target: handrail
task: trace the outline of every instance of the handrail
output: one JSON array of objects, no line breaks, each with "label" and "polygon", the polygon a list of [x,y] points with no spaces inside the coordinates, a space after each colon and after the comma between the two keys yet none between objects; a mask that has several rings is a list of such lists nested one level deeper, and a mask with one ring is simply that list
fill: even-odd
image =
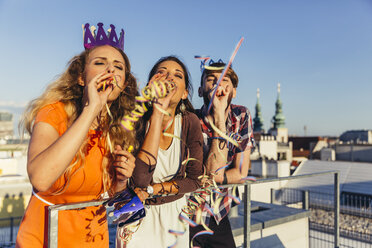
[{"label": "handrail", "polygon": [[[237,186],[244,186],[245,190],[244,191],[244,213],[245,217],[244,224],[244,242],[243,247],[250,248],[250,223],[251,203],[250,194],[252,185],[273,182],[313,177],[322,175],[333,174],[334,176],[334,185],[335,199],[334,203],[335,211],[335,232],[334,247],[337,248],[339,247],[339,224],[340,192],[339,171],[335,170],[334,171],[330,171],[306,174],[285,177],[273,178],[259,179],[255,181],[247,181],[243,183],[237,184],[233,184],[219,185],[218,188],[227,188]],[[54,205],[48,207],[49,211],[48,232],[48,248],[54,248],[58,247],[58,211],[65,210],[69,210],[101,205],[108,200],[107,199],[89,201],[73,203]],[[169,194],[162,196],[170,196]],[[160,195],[155,197],[161,197]]]},{"label": "handrail", "polygon": [[0,221],[6,221],[12,219],[21,219],[24,217],[22,216],[12,216],[8,217],[0,218]]},{"label": "handrail", "polygon": [[[243,183],[237,184],[230,184],[220,185],[217,187],[222,188],[228,188],[236,186],[244,186],[248,184],[252,185],[255,184],[265,183],[279,181],[292,180],[296,179],[316,176],[329,174],[333,174],[338,171],[326,171],[328,172],[323,172],[307,174],[293,176],[274,178],[259,179],[255,181],[247,181]],[[49,211],[62,210],[69,210],[81,208],[85,207],[96,206],[100,205],[104,202],[108,200],[108,198],[104,198],[106,199],[79,202],[63,204],[61,204],[49,206]],[[152,197],[149,198],[149,199],[168,196],[177,195],[175,194],[169,194],[165,195],[159,195]],[[196,189],[198,190],[192,191],[195,192],[201,189]],[[210,187],[214,188],[213,186]]]}]

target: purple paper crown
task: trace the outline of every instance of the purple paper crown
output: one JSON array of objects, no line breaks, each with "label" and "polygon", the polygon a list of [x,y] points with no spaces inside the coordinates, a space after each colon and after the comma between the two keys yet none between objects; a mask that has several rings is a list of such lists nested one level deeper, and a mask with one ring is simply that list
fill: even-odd
[{"label": "purple paper crown", "polygon": [[124,31],[125,30],[121,29],[120,37],[119,40],[115,31],[115,26],[111,24],[110,27],[111,27],[107,32],[107,36],[103,27],[103,23],[99,23],[97,24],[98,28],[97,34],[95,33],[96,29],[96,27],[92,25],[91,27],[89,23],[86,23],[83,27],[84,44],[85,50],[90,49],[97,46],[108,45],[118,48],[124,51]]}]

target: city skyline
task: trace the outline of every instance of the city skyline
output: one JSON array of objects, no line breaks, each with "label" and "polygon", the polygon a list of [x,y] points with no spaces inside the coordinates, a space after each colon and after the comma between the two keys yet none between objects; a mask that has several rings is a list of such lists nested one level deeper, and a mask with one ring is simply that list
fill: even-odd
[{"label": "city skyline", "polygon": [[158,58],[172,54],[178,55],[186,64],[190,71],[194,88],[193,104],[198,109],[203,101],[196,95],[200,80],[199,60],[194,60],[194,55],[209,55],[213,58],[227,61],[240,36],[245,38],[233,64],[240,79],[237,96],[233,103],[248,106],[253,118],[255,114],[256,90],[260,87],[260,101],[265,130],[270,129],[270,122],[275,112],[275,103],[277,96],[276,84],[281,83],[281,97],[286,124],[290,135],[304,135],[304,126],[307,126],[307,135],[326,135],[337,136],[349,129],[372,129],[372,104],[369,100],[372,90],[372,3],[366,0],[316,1],[307,2],[290,0],[280,1],[236,1],[232,3],[209,1],[198,2],[194,1],[175,3],[171,1],[134,3],[130,1],[116,2],[112,1],[104,5],[97,1],[90,1],[90,5],[72,1],[57,2],[39,1],[30,2],[23,0],[18,1],[2,0],[0,4],[0,31],[2,35],[0,50],[2,57],[0,61],[1,76],[0,110],[15,109],[19,112],[27,102],[41,94],[47,85],[63,72],[69,59],[83,50],[82,30],[81,25],[87,22],[95,25],[99,22],[104,22],[106,29],[111,23],[126,31],[124,48],[130,59],[133,71],[142,89],[147,79],[147,74]]}]

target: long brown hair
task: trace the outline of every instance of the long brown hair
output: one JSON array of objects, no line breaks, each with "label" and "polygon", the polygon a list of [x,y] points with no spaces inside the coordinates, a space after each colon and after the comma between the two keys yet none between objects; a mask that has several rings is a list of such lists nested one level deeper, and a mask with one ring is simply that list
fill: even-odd
[{"label": "long brown hair", "polygon": [[[62,102],[67,115],[67,127],[70,127],[83,110],[82,102],[84,87],[78,84],[78,79],[83,77],[86,63],[89,55],[95,48],[84,51],[79,55],[71,59],[66,70],[59,78],[49,85],[41,96],[31,101],[25,111],[19,125],[20,130],[26,131],[31,135],[34,120],[38,112],[47,105],[58,102]],[[121,127],[120,122],[125,115],[130,113],[135,108],[135,98],[138,94],[137,83],[135,78],[132,74],[129,60],[126,54],[122,50],[115,48],[120,52],[123,57],[125,62],[126,82],[126,86],[117,99],[110,105],[110,111],[112,114],[112,120],[108,115],[100,126],[103,138],[107,139],[108,133],[111,140],[112,146],[119,145],[126,149],[131,145],[137,150],[139,145],[136,139],[136,131],[127,131]],[[110,152],[109,145],[106,139],[106,142],[99,142],[104,144],[105,153],[102,166],[103,168],[103,181],[104,191],[113,194],[112,189],[116,182],[116,176],[115,171],[112,167],[113,156]],[[67,188],[71,178],[76,172],[84,166],[88,138],[81,146],[73,161],[65,171],[63,176],[67,182],[60,188],[56,190],[53,194],[62,194]]]}]

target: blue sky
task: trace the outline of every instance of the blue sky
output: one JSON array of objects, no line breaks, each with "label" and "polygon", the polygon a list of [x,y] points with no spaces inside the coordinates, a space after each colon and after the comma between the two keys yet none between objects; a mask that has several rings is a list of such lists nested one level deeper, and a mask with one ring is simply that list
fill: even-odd
[{"label": "blue sky", "polygon": [[[289,133],[293,135],[304,135],[303,126],[307,126],[307,135],[338,135],[349,129],[372,129],[372,0],[287,0],[185,1],[164,0],[158,1],[78,1],[0,0],[0,84],[0,109],[12,109],[24,105],[30,100],[40,95],[47,85],[64,70],[68,61],[83,50],[82,24],[102,22],[106,25],[112,23],[125,29],[125,50],[130,59],[133,71],[141,85],[145,84],[149,70],[160,57],[172,54],[178,55],[187,65],[191,73],[196,94],[200,79],[199,61],[193,59],[194,55],[209,55],[213,58],[227,61],[240,36],[245,38],[232,66],[240,78],[237,97],[234,102],[248,107],[254,117],[257,87],[261,92],[260,100],[265,129],[270,128],[270,121],[275,111],[276,85],[280,82],[284,113]],[[193,101],[194,107],[200,107],[203,101],[194,93]]]}]

